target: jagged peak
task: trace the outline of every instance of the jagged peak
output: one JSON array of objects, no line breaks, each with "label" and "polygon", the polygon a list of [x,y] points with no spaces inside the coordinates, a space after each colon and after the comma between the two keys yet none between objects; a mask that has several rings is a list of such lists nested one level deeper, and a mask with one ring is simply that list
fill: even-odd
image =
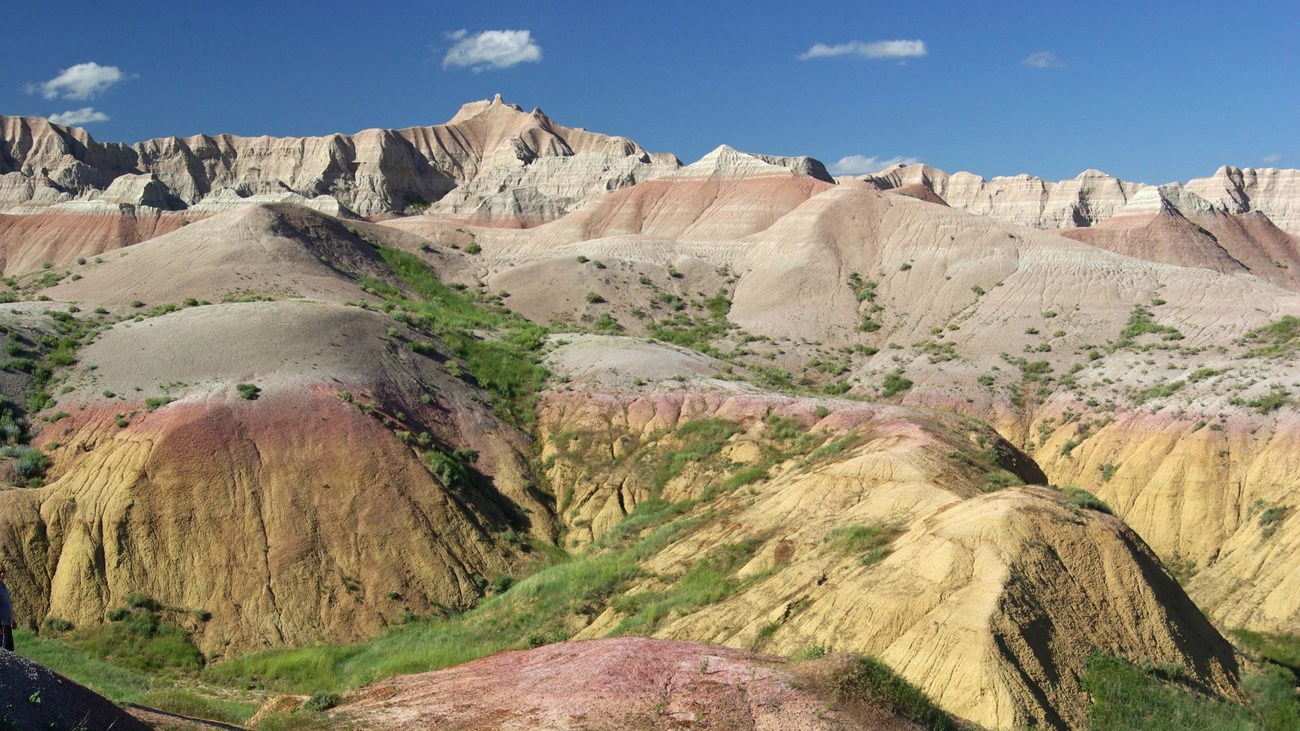
[{"label": "jagged peak", "polygon": [[[521,114],[526,114],[519,105],[504,102],[501,95],[497,92],[491,100],[484,99],[463,104],[459,110],[447,124],[453,124],[462,123],[486,113],[497,111],[509,110]],[[530,115],[537,117],[546,118],[540,109],[535,108]]]}]

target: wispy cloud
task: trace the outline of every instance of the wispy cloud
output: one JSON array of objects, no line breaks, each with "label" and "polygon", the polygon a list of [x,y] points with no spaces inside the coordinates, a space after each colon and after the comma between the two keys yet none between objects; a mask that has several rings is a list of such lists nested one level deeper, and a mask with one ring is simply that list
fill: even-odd
[{"label": "wispy cloud", "polygon": [[1031,67],[1040,69],[1057,68],[1063,67],[1065,63],[1057,57],[1055,53],[1050,51],[1042,51],[1029,54],[1026,58],[1021,60],[1021,64]]},{"label": "wispy cloud", "polygon": [[54,78],[38,84],[28,84],[26,88],[27,93],[34,94],[39,93],[45,99],[87,100],[101,94],[127,77],[120,68],[113,66],[102,66],[94,62],[87,62],[74,65],[63,70]]},{"label": "wispy cloud", "polygon": [[843,157],[827,168],[834,175],[862,175],[879,172],[895,165],[911,165],[919,162],[919,158],[909,157],[894,157],[883,159],[877,156],[852,155]]},{"label": "wispy cloud", "polygon": [[57,124],[74,126],[109,121],[109,116],[90,107],[83,108],[55,114],[49,116],[49,121]]},{"label": "wispy cloud", "polygon": [[1264,156],[1260,159],[1262,164],[1272,164],[1280,162],[1284,159],[1284,155],[1277,153],[1272,153]]},{"label": "wispy cloud", "polygon": [[444,66],[468,68],[476,72],[491,68],[507,68],[520,63],[538,63],[542,57],[542,48],[532,39],[530,30],[489,30],[471,34],[466,30],[462,29],[446,34],[447,38],[455,42],[442,61]]},{"label": "wispy cloud", "polygon": [[874,60],[901,60],[924,57],[929,53],[925,44],[922,40],[885,40],[870,42],[855,41],[842,44],[832,45],[816,43],[797,58],[802,61],[819,58],[846,56],[857,56]]}]

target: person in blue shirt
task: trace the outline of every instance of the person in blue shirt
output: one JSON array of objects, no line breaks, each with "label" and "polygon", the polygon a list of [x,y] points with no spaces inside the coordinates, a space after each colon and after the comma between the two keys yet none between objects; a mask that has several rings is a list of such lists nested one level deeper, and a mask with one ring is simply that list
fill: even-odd
[{"label": "person in blue shirt", "polygon": [[9,651],[14,651],[13,628],[14,624],[11,598],[5,580],[6,574],[4,565],[0,564],[0,646]]}]

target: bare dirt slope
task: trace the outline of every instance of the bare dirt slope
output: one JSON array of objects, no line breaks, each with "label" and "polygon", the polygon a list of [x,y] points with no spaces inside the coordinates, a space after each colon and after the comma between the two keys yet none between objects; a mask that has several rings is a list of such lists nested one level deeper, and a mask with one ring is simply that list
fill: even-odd
[{"label": "bare dirt slope", "polygon": [[135,244],[179,228],[184,218],[179,214],[155,211],[138,213],[133,210],[86,213],[52,212],[25,215],[0,215],[0,272],[9,275],[40,270],[46,262],[59,267],[70,267],[79,259],[87,259]]},{"label": "bare dirt slope", "polygon": [[388,270],[374,249],[375,243],[416,247],[416,240],[386,228],[360,222],[347,222],[298,206],[279,204],[248,206],[192,224],[169,234],[105,257],[103,262],[76,268],[82,279],[65,281],[45,291],[52,298],[123,309],[136,300],[150,306],[181,303],[186,298],[214,301],[261,296],[280,298],[301,297],[336,302],[365,297],[357,287],[358,275],[388,275]]}]

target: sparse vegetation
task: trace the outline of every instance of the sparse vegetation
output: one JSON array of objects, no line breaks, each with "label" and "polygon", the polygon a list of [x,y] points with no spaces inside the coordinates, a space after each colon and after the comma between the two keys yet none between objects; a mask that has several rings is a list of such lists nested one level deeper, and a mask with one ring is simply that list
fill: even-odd
[{"label": "sparse vegetation", "polygon": [[873,564],[885,558],[890,552],[890,544],[899,533],[898,530],[879,522],[868,525],[851,525],[838,528],[829,535],[827,545],[829,549],[841,554],[858,556],[861,564],[865,566]]},{"label": "sparse vegetation", "polygon": [[415,298],[405,296],[396,288],[374,280],[362,280],[390,303],[408,313],[409,324],[441,339],[456,356],[464,359],[474,382],[492,396],[495,411],[514,424],[527,427],[533,419],[532,403],[547,374],[540,364],[539,352],[546,329],[528,321],[499,305],[476,302],[472,296],[442,284],[419,258],[395,249],[380,247],[379,252],[389,266],[414,294]]},{"label": "sparse vegetation", "polygon": [[1251,348],[1243,355],[1249,358],[1280,359],[1291,359],[1300,351],[1300,317],[1288,315],[1277,320],[1249,331],[1238,342]]},{"label": "sparse vegetation", "polygon": [[1063,491],[1066,496],[1068,504],[1077,508],[1087,509],[1108,514],[1113,514],[1112,509],[1104,502],[1088,491],[1075,487],[1066,487]]}]

